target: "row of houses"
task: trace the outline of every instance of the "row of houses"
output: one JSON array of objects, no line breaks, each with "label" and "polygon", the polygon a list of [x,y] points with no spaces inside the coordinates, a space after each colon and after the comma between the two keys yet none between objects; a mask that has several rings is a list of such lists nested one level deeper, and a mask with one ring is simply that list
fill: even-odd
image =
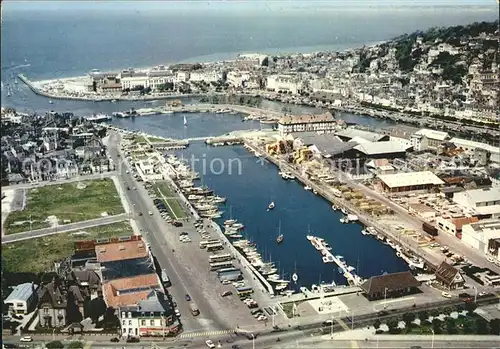
[{"label": "row of houses", "polygon": [[[35,311],[34,315],[39,317],[39,326],[45,328],[55,328],[66,329],[73,326],[83,327],[80,322],[87,317],[96,317],[89,314],[99,312],[102,317],[106,311],[112,311],[118,319],[122,335],[131,337],[148,336],[168,336],[177,334],[180,329],[180,324],[175,314],[171,299],[162,285],[150,251],[140,236],[131,236],[118,238],[75,242],[75,253],[67,262],[67,268],[61,267],[57,276],[39,286],[33,283],[27,283],[16,286],[4,302],[10,314],[30,314]],[[102,310],[91,308],[96,306],[91,300],[102,299],[107,307]]]}]

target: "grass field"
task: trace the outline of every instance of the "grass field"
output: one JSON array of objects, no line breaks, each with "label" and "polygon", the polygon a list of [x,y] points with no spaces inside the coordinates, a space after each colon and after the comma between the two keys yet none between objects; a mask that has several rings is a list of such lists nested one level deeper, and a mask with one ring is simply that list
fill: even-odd
[{"label": "grass field", "polygon": [[6,244],[2,246],[3,267],[5,271],[14,272],[41,272],[51,270],[54,262],[73,255],[75,241],[124,236],[128,236],[133,234],[132,228],[128,222],[121,222],[87,229],[80,231],[57,234],[39,238]]},{"label": "grass field", "polygon": [[147,136],[148,140],[152,143],[159,142],[165,142],[165,139],[152,136]]},{"label": "grass field", "polygon": [[[53,185],[30,189],[27,195],[27,205],[25,210],[13,212],[9,214],[5,222],[4,227],[7,234],[12,234],[32,230],[49,227],[50,223],[46,221],[47,217],[52,216],[56,216],[60,224],[89,220],[101,217],[104,212],[110,215],[116,215],[124,212],[119,195],[112,180],[108,178],[101,180],[97,180],[67,183],[59,185]],[[86,185],[82,190],[81,184]]]},{"label": "grass field", "polygon": [[166,182],[156,182],[154,185],[155,189],[158,193],[159,198],[165,197],[165,204],[168,210],[171,211],[170,214],[173,218],[180,219],[184,219],[187,215],[185,209],[182,204],[178,196],[169,186]]}]

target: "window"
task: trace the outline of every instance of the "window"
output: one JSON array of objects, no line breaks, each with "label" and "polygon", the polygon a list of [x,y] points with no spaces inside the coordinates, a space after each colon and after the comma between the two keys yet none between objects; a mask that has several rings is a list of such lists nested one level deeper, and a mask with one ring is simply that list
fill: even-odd
[{"label": "window", "polygon": [[132,324],[132,320],[129,320],[128,323],[129,326],[133,325]]},{"label": "window", "polygon": [[122,320],[122,325],[125,326],[126,324],[126,320]]},{"label": "window", "polygon": [[150,325],[153,326],[154,326],[155,322],[154,320],[150,320]]},{"label": "window", "polygon": [[24,307],[24,303],[16,303],[16,306],[20,308],[23,307]]},{"label": "window", "polygon": [[141,326],[146,326],[146,320],[141,320]]},{"label": "window", "polygon": [[48,314],[49,312],[49,308],[43,308],[43,312],[44,314]]},{"label": "window", "polygon": [[128,318],[131,318],[132,317],[132,313],[130,312],[128,312],[127,315]]}]

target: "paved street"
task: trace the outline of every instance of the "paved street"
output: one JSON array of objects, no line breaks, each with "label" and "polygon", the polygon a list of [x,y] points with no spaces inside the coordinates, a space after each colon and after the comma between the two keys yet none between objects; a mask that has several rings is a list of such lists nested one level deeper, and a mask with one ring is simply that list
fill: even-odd
[{"label": "paved street", "polygon": [[[137,224],[146,241],[151,244],[151,248],[159,263],[167,272],[172,282],[172,286],[169,290],[175,300],[182,315],[181,319],[185,330],[184,335],[198,331],[197,335],[209,334],[215,331],[223,331],[232,330],[237,326],[240,319],[244,321],[247,314],[247,321],[252,319],[248,310],[241,308],[245,305],[232,297],[226,298],[219,297],[223,287],[215,278],[215,273],[208,273],[208,253],[200,249],[198,245],[199,238],[192,224],[186,222],[183,227],[177,228],[167,224],[160,216],[150,197],[142,185],[135,182],[131,174],[127,174],[126,171],[119,171],[118,178],[121,185],[120,192],[125,195],[132,210]],[[123,162],[123,159],[118,157],[118,151],[116,147],[120,136],[114,133],[110,135],[109,154],[115,163]],[[184,299],[187,293],[198,306],[201,314],[197,317],[191,316],[188,306],[188,302]],[[181,245],[178,238],[181,231],[189,231],[193,242]],[[127,186],[131,188],[135,186],[137,190],[126,190]],[[126,169],[121,163],[118,168]],[[148,215],[149,211],[154,212],[153,216]],[[137,213],[143,212],[142,217]]]},{"label": "paved street", "polygon": [[10,243],[40,237],[72,231],[85,229],[94,227],[118,222],[126,220],[129,216],[126,214],[120,214],[116,215],[84,221],[61,225],[54,227],[40,229],[31,231],[8,235],[2,236],[2,244]]}]

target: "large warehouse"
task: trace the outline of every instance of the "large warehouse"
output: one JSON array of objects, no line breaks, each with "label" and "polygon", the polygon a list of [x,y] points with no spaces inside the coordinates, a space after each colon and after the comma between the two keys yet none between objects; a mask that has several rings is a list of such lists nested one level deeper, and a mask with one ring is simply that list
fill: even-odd
[{"label": "large warehouse", "polygon": [[445,184],[442,180],[430,171],[423,171],[421,172],[402,173],[381,175],[377,176],[380,180],[384,191],[389,192],[403,192],[417,190],[428,190]]}]

